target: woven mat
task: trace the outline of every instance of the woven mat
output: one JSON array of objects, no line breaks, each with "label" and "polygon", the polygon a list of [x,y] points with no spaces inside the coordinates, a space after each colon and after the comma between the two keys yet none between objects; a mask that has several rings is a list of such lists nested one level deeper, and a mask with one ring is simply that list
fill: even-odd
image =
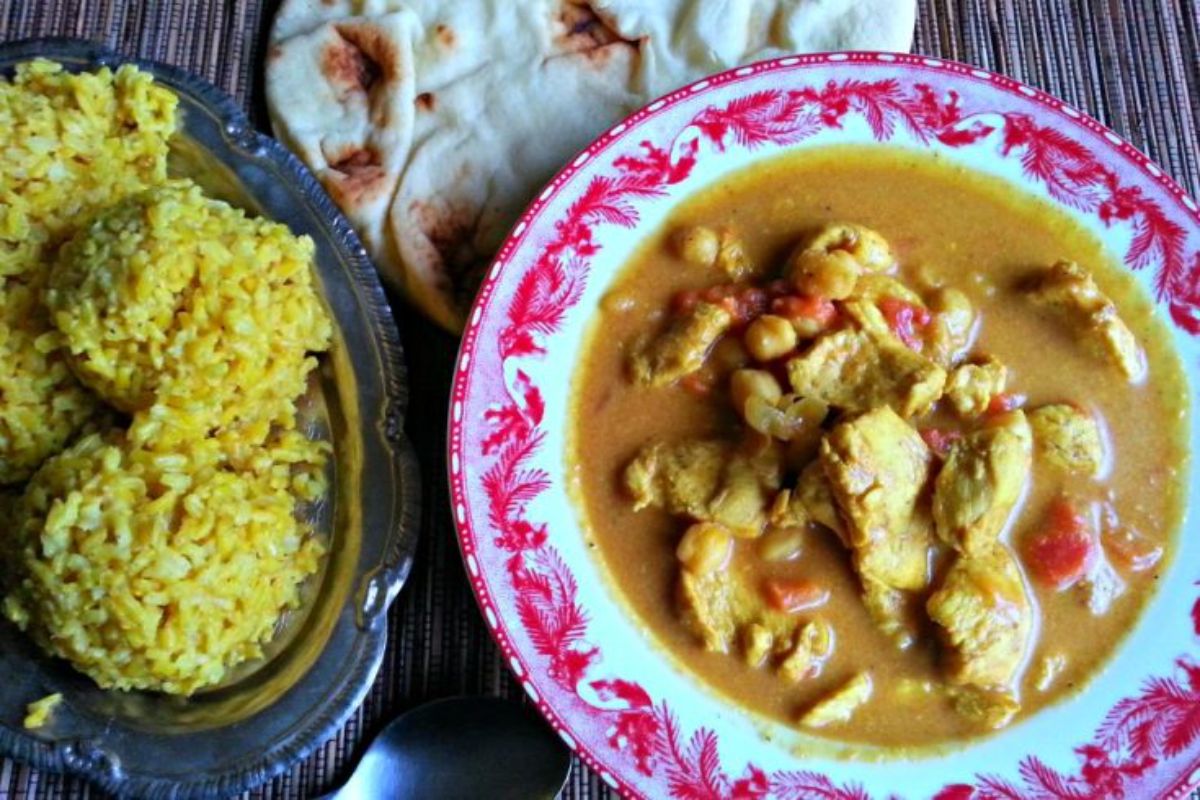
[{"label": "woven mat", "polygon": [[[916,51],[983,66],[1040,87],[1089,112],[1145,151],[1196,196],[1200,194],[1200,0],[921,0]],[[256,798],[299,798],[326,792],[343,777],[360,744],[397,713],[431,699],[462,694],[521,695],[491,642],[465,580],[454,538],[444,477],[444,418],[456,342],[403,310],[400,317],[413,392],[409,431],[421,459],[426,480],[421,540],[415,571],[390,618],[391,649],[369,697],[338,737],[288,774],[249,795]],[[94,38],[124,52],[180,65],[212,81],[246,104],[260,123],[264,118],[258,58],[275,3],[249,0],[0,0],[0,41],[49,34]],[[0,760],[0,800],[98,797],[99,793],[76,780],[43,774]],[[607,798],[612,794],[589,770],[576,766],[564,798]]]}]

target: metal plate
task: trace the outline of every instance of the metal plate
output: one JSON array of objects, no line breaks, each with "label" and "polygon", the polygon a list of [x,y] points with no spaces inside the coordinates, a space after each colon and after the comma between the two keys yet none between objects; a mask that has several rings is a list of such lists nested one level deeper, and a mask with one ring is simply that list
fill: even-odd
[{"label": "metal plate", "polygon": [[[221,687],[184,699],[153,694],[102,691],[65,663],[45,656],[14,628],[0,621],[0,752],[41,769],[77,773],[114,792],[145,797],[216,797],[243,791],[273,777],[332,737],[363,699],[378,670],[387,645],[386,612],[410,572],[416,544],[419,494],[417,464],[402,430],[408,389],[398,331],[373,267],[350,226],[306,168],[276,141],[258,133],[232,99],[197,77],[168,65],[126,58],[92,42],[67,39],[36,39],[0,45],[0,74],[9,75],[18,63],[44,56],[76,72],[133,63],[179,95],[179,130],[172,142],[171,173],[194,178],[210,193],[249,211],[284,223],[315,240],[318,280],[335,324],[335,343],[312,382],[304,405],[311,429],[328,435],[334,444],[329,501],[312,510],[313,521],[331,547],[322,571],[304,586],[304,608],[284,620],[266,658],[237,670]],[[54,691],[66,697],[47,726],[32,733],[21,727],[26,704]]]}]

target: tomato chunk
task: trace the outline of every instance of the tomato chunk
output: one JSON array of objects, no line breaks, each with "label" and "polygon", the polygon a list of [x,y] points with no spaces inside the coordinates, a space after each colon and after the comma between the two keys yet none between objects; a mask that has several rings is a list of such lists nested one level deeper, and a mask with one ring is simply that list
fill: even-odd
[{"label": "tomato chunk", "polygon": [[1092,521],[1088,515],[1067,499],[1060,497],[1052,503],[1040,530],[1027,540],[1023,552],[1024,558],[1034,577],[1043,583],[1059,590],[1067,589],[1088,574],[1098,554],[1097,539]]},{"label": "tomato chunk", "polygon": [[764,594],[768,605],[778,611],[789,613],[796,613],[824,605],[831,597],[828,589],[806,579],[767,579],[763,586]]},{"label": "tomato chunk", "polygon": [[963,433],[959,430],[935,428],[927,428],[919,431],[920,435],[930,449],[938,456],[943,459],[947,457],[952,445],[963,437]]},{"label": "tomato chunk", "polygon": [[995,415],[1005,413],[1014,410],[1023,406],[1026,401],[1026,397],[1022,394],[1010,393],[1001,393],[992,397],[985,412],[989,415]]},{"label": "tomato chunk", "polygon": [[767,311],[770,297],[767,290],[750,284],[740,283],[729,283],[715,285],[699,290],[684,290],[676,293],[673,297],[671,303],[672,310],[678,314],[689,313],[700,301],[723,307],[733,318],[733,328],[741,327]]},{"label": "tomato chunk", "polygon": [[682,388],[691,394],[700,397],[705,397],[711,394],[714,387],[714,380],[713,376],[702,371],[698,371],[688,375],[679,380],[679,384]]},{"label": "tomato chunk", "polygon": [[691,312],[700,301],[700,292],[696,290],[683,290],[676,293],[673,297],[671,302],[672,312],[682,315]]},{"label": "tomato chunk", "polygon": [[791,294],[774,298],[770,304],[771,312],[794,322],[800,320],[812,323],[823,329],[831,326],[837,318],[838,310],[832,301],[825,297],[808,295]]},{"label": "tomato chunk", "polygon": [[906,346],[915,351],[920,351],[923,347],[920,331],[930,324],[932,317],[928,309],[893,297],[884,297],[879,300],[877,304],[889,327]]}]

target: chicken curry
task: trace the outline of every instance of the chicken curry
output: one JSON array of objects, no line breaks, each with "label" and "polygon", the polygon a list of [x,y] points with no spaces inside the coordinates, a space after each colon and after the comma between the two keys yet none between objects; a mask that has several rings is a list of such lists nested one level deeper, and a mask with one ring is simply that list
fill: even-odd
[{"label": "chicken curry", "polygon": [[840,148],[788,156],[727,179],[683,204],[635,256],[600,304],[575,382],[569,461],[586,531],[627,604],[680,663],[736,702],[823,737],[886,747],[913,747],[962,739],[1001,728],[1079,687],[1100,668],[1135,621],[1171,553],[1186,480],[1186,386],[1167,334],[1147,298],[1092,237],[1063,213],[998,181],[924,155],[899,150]]}]

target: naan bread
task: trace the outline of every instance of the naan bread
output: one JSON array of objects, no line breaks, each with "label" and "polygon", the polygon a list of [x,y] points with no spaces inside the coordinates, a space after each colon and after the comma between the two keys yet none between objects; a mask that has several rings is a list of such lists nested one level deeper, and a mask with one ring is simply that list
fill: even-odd
[{"label": "naan bread", "polygon": [[266,70],[267,103],[277,135],[301,156],[352,221],[384,277],[431,317],[450,330],[460,329],[484,268],[523,208],[560,166],[606,128],[656,96],[711,72],[788,53],[846,49],[906,50],[911,44],[916,0],[591,0],[310,0],[285,0],[275,19]]},{"label": "naan bread", "polygon": [[372,18],[349,17],[294,37],[270,53],[269,94],[273,107],[283,108],[283,124],[276,124],[277,135],[310,167],[358,232],[368,250],[379,260],[386,260],[385,223],[399,177],[411,150],[415,66],[412,49],[418,22],[411,11],[403,10]]}]

